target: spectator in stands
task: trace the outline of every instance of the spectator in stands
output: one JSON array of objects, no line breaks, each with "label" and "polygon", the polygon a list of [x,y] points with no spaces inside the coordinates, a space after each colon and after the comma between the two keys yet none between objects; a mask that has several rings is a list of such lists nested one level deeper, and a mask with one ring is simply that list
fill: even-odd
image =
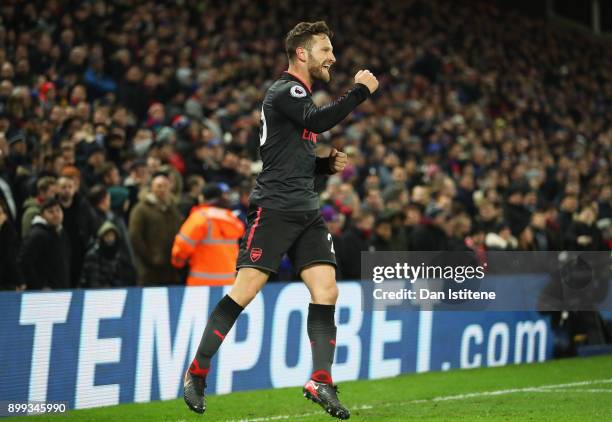
[{"label": "spectator in stands", "polygon": [[136,266],[136,261],[133,246],[132,246],[128,230],[123,219],[111,209],[111,196],[107,189],[104,185],[99,184],[92,187],[89,194],[89,202],[92,209],[91,213],[93,220],[93,229],[92,233],[97,233],[104,223],[109,222],[113,224],[114,228],[119,233],[118,241],[123,254],[129,258],[131,265]]},{"label": "spectator in stands", "polygon": [[86,152],[87,160],[86,164],[83,169],[83,180],[88,188],[98,183],[103,170],[104,170],[104,165],[106,161],[105,154],[105,149],[93,141],[91,144],[83,146]]},{"label": "spectator in stands", "polygon": [[530,212],[524,205],[524,187],[517,185],[512,185],[508,191],[504,211],[504,218],[509,224],[514,235],[517,236],[528,225],[530,217]]},{"label": "spectator in stands", "polygon": [[523,251],[537,251],[537,245],[534,240],[533,232],[531,226],[527,223],[523,223],[516,227],[513,233],[517,239],[518,245],[516,250]]},{"label": "spectator in stands", "polygon": [[0,290],[19,290],[23,289],[23,278],[17,261],[19,249],[19,239],[18,234],[9,217],[9,210],[5,201],[0,198],[0,244],[2,251],[0,254]]},{"label": "spectator in stands", "polygon": [[582,251],[594,251],[605,250],[601,232],[595,223],[597,219],[597,209],[595,204],[584,204],[568,228],[565,241],[567,250]]},{"label": "spectator in stands", "polygon": [[422,223],[423,218],[423,214],[421,206],[415,203],[408,203],[404,208],[404,213],[405,217],[404,222],[404,229],[403,227],[405,242],[402,248],[404,250],[408,250],[408,242],[410,238],[412,231]]},{"label": "spectator in stands", "polygon": [[200,196],[205,185],[205,181],[201,176],[197,175],[192,175],[187,178],[186,183],[186,191],[181,196],[179,204],[179,208],[182,214],[185,218],[188,217],[193,207],[198,205],[201,201]]},{"label": "spectator in stands", "polygon": [[82,274],[80,280],[80,286],[87,288],[99,288],[122,287],[134,285],[136,281],[136,271],[129,257],[122,249],[121,245],[124,241],[121,237],[121,233],[111,221],[105,221],[98,231],[96,241],[89,249],[85,257]]},{"label": "spectator in stands", "polygon": [[408,241],[408,250],[419,251],[444,251],[449,250],[450,244],[450,239],[449,235],[450,231],[450,216],[445,210],[434,204],[428,207],[425,214],[425,223],[415,228],[412,232]]},{"label": "spectator in stands", "polygon": [[127,209],[129,197],[129,192],[127,188],[121,185],[121,178],[119,170],[116,164],[112,162],[105,162],[100,168],[98,174],[98,181],[106,187],[111,197],[111,208],[116,215],[123,216]]},{"label": "spectator in stands", "polygon": [[144,191],[139,202],[134,208],[130,216],[129,227],[130,237],[136,258],[139,276],[139,284],[146,286],[165,284],[177,284],[180,280],[177,272],[170,262],[172,246],[175,235],[178,231],[183,219],[171,195],[169,174],[163,173],[158,173],[153,176],[150,185],[150,192]]},{"label": "spectator in stands", "polygon": [[350,226],[341,238],[340,244],[336,246],[336,256],[343,279],[357,280],[361,279],[361,252],[370,250],[372,245],[372,234],[375,222],[375,216],[370,210],[362,210],[359,215],[355,217],[354,224]]},{"label": "spectator in stands", "polygon": [[549,228],[546,223],[546,210],[541,207],[535,209],[531,216],[531,230],[533,234],[533,241],[536,250],[543,251],[552,251],[561,250],[562,246],[562,239],[559,233]]},{"label": "spectator in stands", "polygon": [[55,198],[50,198],[41,204],[39,214],[34,217],[31,229],[23,241],[19,262],[28,290],[67,289],[71,287],[70,273],[71,263],[71,250],[68,235],[62,226],[63,218],[63,212],[60,202]]},{"label": "spectator in stands", "polygon": [[129,174],[125,179],[123,185],[128,189],[128,206],[125,214],[127,222],[129,219],[131,211],[138,201],[141,190],[145,189],[149,182],[150,178],[150,173],[147,167],[146,162],[142,159],[136,159],[129,165]]},{"label": "spectator in stands", "polygon": [[78,284],[84,257],[95,230],[91,206],[76,190],[76,184],[73,178],[62,176],[58,179],[59,192],[57,196],[63,211],[63,227],[69,239],[71,247],[71,286],[76,288]]},{"label": "spectator in stands", "polygon": [[559,208],[558,218],[557,222],[562,233],[566,233],[572,223],[574,217],[574,213],[578,212],[578,197],[574,194],[568,194],[563,197],[560,203]]},{"label": "spectator in stands", "polygon": [[494,203],[488,200],[483,198],[479,202],[477,206],[478,211],[478,215],[476,215],[475,220],[480,226],[486,232],[494,231],[497,225],[501,222],[501,218],[499,210]]},{"label": "spectator in stands", "polygon": [[203,141],[193,144],[193,152],[189,156],[186,165],[187,174],[198,175],[207,181],[211,181],[218,166],[213,156],[212,146]]},{"label": "spectator in stands", "polygon": [[384,215],[377,218],[375,222],[372,240],[372,248],[376,251],[392,251],[392,224],[390,215]]},{"label": "spectator in stands", "polygon": [[470,249],[466,243],[467,238],[472,232],[472,221],[467,213],[462,212],[452,217],[449,223],[449,231],[450,233],[448,246],[448,250],[453,251],[462,251]]},{"label": "spectator in stands", "polygon": [[30,198],[25,201],[23,207],[24,211],[22,216],[21,231],[22,238],[25,238],[29,233],[33,220],[41,211],[40,207],[43,202],[56,196],[58,192],[58,187],[56,178],[51,176],[45,176],[36,181],[36,196]]}]

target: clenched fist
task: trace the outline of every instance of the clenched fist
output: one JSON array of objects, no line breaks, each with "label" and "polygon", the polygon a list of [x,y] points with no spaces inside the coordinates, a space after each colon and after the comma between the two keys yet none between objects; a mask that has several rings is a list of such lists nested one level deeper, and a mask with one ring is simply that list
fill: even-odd
[{"label": "clenched fist", "polygon": [[339,151],[332,147],[329,157],[329,162],[330,170],[335,173],[340,172],[344,169],[348,161],[347,154]]},{"label": "clenched fist", "polygon": [[371,94],[377,90],[378,86],[378,81],[376,77],[368,70],[360,70],[356,74],[354,79],[355,83],[360,83],[366,86],[369,90]]}]

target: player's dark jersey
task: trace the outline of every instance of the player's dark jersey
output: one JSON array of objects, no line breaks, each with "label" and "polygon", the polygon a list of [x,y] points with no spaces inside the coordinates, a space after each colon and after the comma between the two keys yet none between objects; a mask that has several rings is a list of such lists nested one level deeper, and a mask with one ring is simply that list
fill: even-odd
[{"label": "player's dark jersey", "polygon": [[286,71],[268,90],[264,99],[261,114],[260,143],[260,151],[263,162],[263,170],[259,175],[250,199],[251,203],[266,208],[281,210],[313,210],[319,207],[318,196],[314,190],[315,173],[329,174],[329,159],[315,157],[315,147],[317,140],[317,135],[330,129],[342,120],[362,102],[368,98],[369,90],[364,84],[357,84],[338,99],[326,106],[318,107],[312,101],[310,88],[297,77]]}]

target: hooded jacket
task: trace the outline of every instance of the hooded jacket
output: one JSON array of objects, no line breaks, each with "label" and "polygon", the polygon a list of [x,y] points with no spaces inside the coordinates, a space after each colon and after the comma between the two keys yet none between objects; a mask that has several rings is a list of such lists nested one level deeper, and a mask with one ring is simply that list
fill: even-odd
[{"label": "hooded jacket", "polygon": [[24,281],[28,289],[41,289],[45,288],[58,289],[67,289],[71,287],[70,278],[70,269],[71,255],[69,238],[62,227],[54,227],[50,225],[40,216],[36,216],[32,221],[32,226],[28,234],[24,239],[19,261],[24,277]]},{"label": "hooded jacket", "polygon": [[[135,284],[136,278],[135,269],[126,253],[121,246],[123,242],[118,228],[112,222],[106,221],[100,228],[97,233],[97,240],[88,251],[85,257],[83,268],[80,279],[80,287],[97,288],[122,287]],[[103,239],[104,235],[110,231],[114,231],[116,235],[116,239],[113,245],[107,245]]]},{"label": "hooded jacket", "polygon": [[39,214],[40,210],[40,202],[38,198],[35,197],[31,197],[25,200],[22,207],[24,211],[22,216],[21,225],[21,235],[24,239],[28,234],[31,228],[33,223],[33,219]]}]

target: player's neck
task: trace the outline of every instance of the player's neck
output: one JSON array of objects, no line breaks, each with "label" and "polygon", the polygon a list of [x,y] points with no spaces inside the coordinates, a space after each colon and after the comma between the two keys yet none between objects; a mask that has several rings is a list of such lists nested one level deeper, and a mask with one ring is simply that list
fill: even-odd
[{"label": "player's neck", "polygon": [[307,69],[304,69],[299,67],[292,64],[289,64],[289,66],[287,72],[298,78],[302,83],[306,84],[306,86],[309,91],[311,90],[312,82],[310,75]]}]

